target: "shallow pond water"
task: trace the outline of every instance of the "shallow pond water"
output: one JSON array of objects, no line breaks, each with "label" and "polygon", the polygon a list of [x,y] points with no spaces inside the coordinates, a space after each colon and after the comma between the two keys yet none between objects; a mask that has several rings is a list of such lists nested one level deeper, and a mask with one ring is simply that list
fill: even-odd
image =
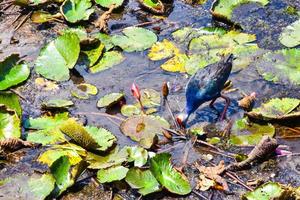
[{"label": "shallow pond water", "polygon": [[[88,124],[102,126],[113,132],[118,139],[118,144],[122,146],[135,143],[120,132],[119,127],[104,117],[95,115],[85,114],[78,115],[75,113],[84,113],[97,112],[96,103],[99,97],[111,92],[125,91],[127,104],[136,102],[130,94],[130,87],[134,79],[140,88],[152,88],[159,91],[164,80],[181,89],[172,92],[169,98],[171,103],[172,110],[176,113],[180,112],[185,105],[184,88],[189,77],[183,74],[166,72],[159,68],[162,63],[161,61],[155,62],[148,60],[147,51],[135,53],[124,53],[126,60],[122,63],[108,70],[95,74],[89,74],[83,65],[77,65],[73,71],[71,81],[61,83],[56,91],[46,92],[36,87],[33,80],[38,77],[33,71],[30,79],[22,86],[18,88],[26,100],[21,100],[24,114],[24,118],[40,116],[41,112],[40,105],[43,100],[51,97],[72,98],[76,106],[70,109],[71,114],[85,119]],[[261,48],[273,50],[284,48],[278,41],[278,37],[282,29],[299,17],[286,13],[287,6],[293,6],[300,9],[299,1],[279,0],[271,0],[269,5],[264,8],[255,4],[244,5],[235,10],[234,19],[241,24],[244,32],[257,34],[257,42]],[[28,21],[14,34],[12,23],[19,11],[16,7],[9,10],[10,15],[0,14],[0,59],[14,52],[20,53],[28,61],[34,61],[38,54],[41,47],[56,36],[57,32],[67,25],[56,23],[49,25],[36,25]],[[293,97],[300,98],[299,88],[292,87],[271,83],[262,79],[257,72],[255,66],[251,66],[239,72],[234,72],[230,77],[234,87],[240,90],[226,94],[232,99],[227,115],[227,119],[236,119],[243,116],[243,111],[237,107],[237,102],[241,96],[240,92],[250,93],[254,92],[258,93],[256,104],[258,105],[266,99],[274,97]],[[213,1],[208,1],[202,5],[190,5],[180,0],[175,0],[172,4],[170,3],[167,17],[163,21],[151,24],[145,27],[156,32],[160,40],[171,37],[173,31],[186,26],[198,27],[209,26],[216,26],[221,25],[212,19],[209,10]],[[289,158],[281,158],[275,161],[254,168],[248,171],[239,173],[240,177],[255,179],[262,176],[265,180],[272,180],[287,184],[300,185],[300,171],[299,167],[300,157],[293,157]],[[153,21],[157,19],[141,9],[136,1],[130,0],[114,14],[109,22],[109,28],[112,33],[120,32],[123,28],[149,21]],[[110,199],[110,190],[101,186],[100,192],[92,192],[95,186],[88,180],[79,192],[73,189],[61,199],[99,199],[100,196],[104,195],[102,199]],[[99,89],[98,95],[87,100],[79,100],[71,97],[70,92],[75,83],[81,82],[93,84]],[[217,122],[218,116],[205,103],[192,116],[188,125],[192,125],[202,122],[208,122],[213,123]],[[232,186],[237,194],[228,196],[220,192],[216,192],[213,199],[239,199],[239,195],[246,190],[233,182]],[[185,144],[177,144],[171,152],[175,163],[179,163]],[[199,148],[195,147],[189,154],[188,163],[191,163],[200,158],[205,153]],[[291,151],[300,152],[299,140],[280,140],[281,143],[291,146]],[[194,199],[198,196],[179,197],[158,194],[148,198],[179,199]],[[0,177],[8,176],[22,170],[22,167],[17,165]],[[127,194],[121,190],[120,194],[127,199],[136,199],[135,194]],[[220,112],[225,104],[222,100],[217,100],[216,107]],[[162,109],[159,114],[171,121],[170,115]],[[97,32],[93,25],[83,24],[93,33]],[[190,178],[196,172],[190,172]],[[26,165],[26,158],[22,163]],[[166,145],[166,149],[171,146]],[[245,152],[250,150],[245,148]]]}]

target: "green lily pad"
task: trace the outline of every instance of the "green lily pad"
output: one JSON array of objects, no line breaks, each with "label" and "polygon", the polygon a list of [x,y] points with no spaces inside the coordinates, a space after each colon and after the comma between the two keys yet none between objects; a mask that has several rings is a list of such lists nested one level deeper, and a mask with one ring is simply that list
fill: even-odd
[{"label": "green lily pad", "polygon": [[90,15],[94,12],[94,9],[91,8],[92,4],[90,0],[66,0],[62,5],[60,9],[61,9],[61,12],[65,18],[68,22],[75,23],[82,20],[88,20]]},{"label": "green lily pad", "polygon": [[270,120],[284,120],[296,118],[300,118],[300,112],[299,108],[298,110],[295,108],[299,107],[300,103],[300,99],[290,98],[286,98],[278,99],[280,98],[276,98],[270,100],[259,107],[254,109],[250,112],[247,113],[247,115],[253,118],[262,119],[267,121]]},{"label": "green lily pad", "polygon": [[282,32],[279,37],[279,41],[284,45],[287,47],[294,47],[299,45],[300,43],[300,20],[297,20],[285,28]]},{"label": "green lily pad", "polygon": [[97,179],[98,179],[100,183],[104,183],[116,181],[121,180],[125,178],[127,173],[129,170],[128,168],[121,166],[115,166],[105,169],[100,169],[97,173]]},{"label": "green lily pad", "polygon": [[61,14],[59,13],[53,15],[47,12],[43,11],[34,11],[31,16],[31,21],[35,23],[43,23],[53,21],[57,19],[58,18],[60,18]]},{"label": "green lily pad", "polygon": [[167,153],[161,153],[163,154],[158,154],[154,157],[150,159],[150,169],[155,178],[157,179],[159,183],[163,186],[169,191],[176,194],[183,195],[189,194],[192,190],[190,185],[187,179],[184,175],[177,171],[173,168],[171,162],[170,164],[171,155]]},{"label": "green lily pad", "polygon": [[228,21],[231,21],[233,10],[234,12],[234,9],[243,4],[252,3],[258,3],[262,5],[263,6],[267,5],[269,2],[269,0],[237,0],[233,1],[221,0],[215,0],[213,4],[211,10],[212,15],[217,18],[222,19],[224,19]]},{"label": "green lily pad", "polygon": [[16,111],[16,112],[19,117],[21,117],[22,113],[22,109],[20,103],[19,98],[15,93],[9,92],[0,92],[0,105],[5,105],[8,109]]},{"label": "green lily pad", "polygon": [[136,146],[132,147],[127,147],[127,151],[129,156],[128,161],[129,162],[134,162],[134,166],[139,167],[141,167],[146,164],[148,157],[148,151],[146,149]]},{"label": "green lily pad", "polygon": [[262,185],[254,190],[255,191],[247,192],[247,193],[243,195],[242,199],[245,200],[265,200],[276,199],[280,197],[284,191],[281,187],[279,183],[272,182],[268,182],[268,183]]},{"label": "green lily pad", "polygon": [[68,115],[70,115],[66,112],[62,112],[64,113],[58,113],[53,116],[43,116],[38,118],[32,119],[34,118],[30,118],[24,121],[24,128],[28,129],[41,130],[50,128],[51,130],[53,127],[57,127],[59,126],[67,120],[69,119]]},{"label": "green lily pad", "polygon": [[160,93],[153,89],[144,89],[140,91],[141,95],[141,99],[142,105],[148,108],[150,108],[160,106],[161,99],[160,97]]},{"label": "green lily pad", "polygon": [[92,150],[103,151],[104,151],[113,145],[113,144],[116,140],[115,136],[104,128],[99,128],[90,126],[84,127],[73,119],[69,119],[60,126],[60,130],[69,137],[71,138],[77,143],[84,148]]},{"label": "green lily pad", "polygon": [[180,51],[172,42],[166,39],[165,38],[162,42],[158,42],[153,45],[150,50],[148,56],[150,59],[151,60],[155,61],[164,59],[173,57],[174,55],[179,53]]},{"label": "green lily pad", "polygon": [[155,14],[164,14],[165,12],[165,7],[163,3],[161,2],[163,1],[157,0],[138,0],[138,1],[141,5],[141,6]]},{"label": "green lily pad", "polygon": [[7,108],[3,105],[0,105],[0,141],[5,139],[12,138],[20,138],[21,134],[21,129],[20,127],[21,123],[20,119],[15,111]]},{"label": "green lily pad", "polygon": [[155,33],[144,28],[136,27],[129,27],[122,30],[123,34],[124,35],[115,35],[112,37],[112,41],[115,46],[118,46],[127,52],[142,51],[143,51],[149,48],[157,41],[157,37]]},{"label": "green lily pad", "polygon": [[38,199],[44,199],[51,193],[54,188],[55,184],[55,180],[52,174],[50,174],[46,173],[48,174],[43,174],[39,179],[31,177],[28,182],[29,188],[30,186],[30,191],[33,193],[37,200]]},{"label": "green lily pad", "polygon": [[1,61],[0,62],[0,90],[5,90],[11,87],[19,84],[26,80],[29,76],[30,72],[28,65],[24,63],[17,63],[21,60],[20,59],[18,54],[13,54]]},{"label": "green lily pad", "polygon": [[84,40],[88,39],[88,35],[86,29],[84,27],[78,26],[80,27],[72,28],[67,28],[63,29],[61,35],[70,34],[76,34],[77,36],[80,40],[80,41],[84,41]]},{"label": "green lily pad", "polygon": [[99,33],[92,35],[97,38],[102,42],[100,43],[103,43],[105,47],[106,52],[107,51],[111,50],[114,46],[114,44],[112,42],[112,37],[110,35],[103,33]]},{"label": "green lily pad", "polygon": [[66,139],[63,133],[56,127],[51,129],[41,130],[30,132],[27,133],[27,137],[26,140],[31,142],[38,143],[42,144],[43,145],[51,144],[62,143],[66,141]]},{"label": "green lily pad", "polygon": [[71,143],[67,144],[61,145],[52,145],[52,147],[46,151],[41,154],[38,158],[38,160],[40,163],[48,165],[49,167],[52,166],[53,163],[61,157],[63,156],[67,156],[71,165],[76,165],[80,163],[83,159],[81,158],[87,156],[86,150],[81,147]]},{"label": "green lily pad", "polygon": [[279,83],[287,85],[294,85],[299,86],[300,84],[300,64],[298,61],[300,58],[300,49],[283,49],[274,52],[270,52],[263,55],[261,59],[256,65],[258,72],[262,75],[265,80],[276,82],[274,83]]},{"label": "green lily pad", "polygon": [[42,106],[45,108],[51,108],[49,109],[56,108],[66,108],[74,105],[74,103],[72,101],[63,99],[52,99],[47,101],[46,101],[42,103]]},{"label": "green lily pad", "polygon": [[140,169],[136,167],[132,168],[128,171],[128,172],[125,179],[128,184],[134,189],[138,189],[138,192],[143,195],[145,196],[145,195],[159,191],[160,191],[160,186],[158,182],[153,175],[150,170],[146,169]]},{"label": "green lily pad", "polygon": [[79,56],[80,48],[80,44],[79,46],[80,41],[77,35],[73,33],[65,33],[64,35],[60,36],[53,41],[48,44],[41,50],[39,55],[35,63],[36,68],[36,72],[40,74],[46,78],[57,81],[65,81],[70,78],[69,71],[70,68],[73,68],[76,63]]},{"label": "green lily pad", "polygon": [[5,199],[16,199],[16,190],[17,192],[17,199],[26,199],[37,200],[46,199],[47,195],[48,197],[55,187],[55,180],[51,173],[42,174],[38,173],[34,173],[29,175],[27,174],[13,174],[8,178],[4,180],[1,180],[1,189],[0,194],[1,196],[5,196]]},{"label": "green lily pad", "polygon": [[123,3],[124,0],[95,0],[95,2],[101,6],[106,8],[110,8],[114,3],[116,7],[120,7]]},{"label": "green lily pad", "polygon": [[120,126],[121,131],[127,136],[128,136],[133,140],[138,142],[142,147],[146,148],[150,148],[153,144],[157,135],[157,134],[161,134],[163,130],[163,128],[169,128],[169,125],[165,123],[159,119],[152,116],[133,116],[123,121]]},{"label": "green lily pad", "polygon": [[124,57],[120,52],[116,51],[108,51],[110,52],[105,52],[103,56],[99,62],[89,69],[91,73],[95,73],[100,72],[104,70],[108,69],[123,62],[125,58]]},{"label": "green lily pad", "polygon": [[121,114],[127,117],[135,115],[139,115],[141,114],[141,110],[138,106],[132,105],[123,105],[121,108]]},{"label": "green lily pad", "polygon": [[124,98],[124,94],[122,93],[112,93],[108,94],[100,98],[97,103],[97,107],[101,108],[108,107],[109,107],[119,102]]},{"label": "green lily pad", "polygon": [[87,62],[89,67],[90,67],[94,66],[97,61],[98,61],[104,50],[104,44],[103,44],[99,41],[94,45],[88,45],[88,48],[81,51],[81,54],[84,55],[84,58]]},{"label": "green lily pad", "polygon": [[184,54],[177,54],[172,58],[168,60],[163,64],[160,67],[164,70],[170,72],[178,72],[182,73],[186,72],[185,66],[188,59],[188,57]]},{"label": "green lily pad", "polygon": [[234,145],[254,145],[258,144],[261,140],[263,136],[267,135],[268,136],[273,137],[275,133],[275,128],[274,126],[270,124],[264,125],[257,124],[255,123],[249,122],[247,118],[243,118],[238,120],[234,123],[232,128],[230,137],[229,142],[230,143]]},{"label": "green lily pad", "polygon": [[93,96],[97,94],[98,92],[98,91],[97,87],[91,84],[83,83],[78,85],[77,85],[76,89],[71,90],[71,92],[72,96],[73,96],[80,99],[89,99],[90,95],[94,95]]},{"label": "green lily pad", "polygon": [[90,152],[88,152],[88,154],[86,158],[86,161],[90,164],[88,167],[88,168],[93,169],[103,169],[111,167],[120,165],[128,159],[128,154],[127,149],[126,147],[122,149],[121,148],[120,152],[118,147],[116,147],[106,155],[102,156],[94,154]]}]

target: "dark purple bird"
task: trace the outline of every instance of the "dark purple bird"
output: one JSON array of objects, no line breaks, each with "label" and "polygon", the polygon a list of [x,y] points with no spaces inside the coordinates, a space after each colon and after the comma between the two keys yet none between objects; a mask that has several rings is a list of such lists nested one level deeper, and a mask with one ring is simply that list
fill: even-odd
[{"label": "dark purple bird", "polygon": [[185,126],[190,115],[202,104],[208,101],[211,101],[210,105],[212,108],[214,103],[216,99],[220,97],[225,99],[226,103],[220,119],[223,120],[226,114],[227,109],[230,103],[230,99],[222,95],[221,92],[231,72],[232,68],[232,63],[234,59],[233,53],[222,59],[220,62],[209,65],[203,69],[197,71],[190,79],[187,84],[186,89],[186,103],[185,112],[178,115],[176,119],[179,125],[185,127]]}]

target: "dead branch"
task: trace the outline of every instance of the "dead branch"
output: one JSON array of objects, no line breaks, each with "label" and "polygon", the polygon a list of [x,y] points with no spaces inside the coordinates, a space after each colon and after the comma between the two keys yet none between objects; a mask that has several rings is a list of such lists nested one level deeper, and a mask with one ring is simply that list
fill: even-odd
[{"label": "dead branch", "polygon": [[107,23],[111,16],[112,12],[116,7],[116,5],[114,4],[110,6],[109,10],[103,13],[97,20],[97,21],[93,24],[101,30],[99,31],[102,31],[106,33],[108,32],[108,25]]}]

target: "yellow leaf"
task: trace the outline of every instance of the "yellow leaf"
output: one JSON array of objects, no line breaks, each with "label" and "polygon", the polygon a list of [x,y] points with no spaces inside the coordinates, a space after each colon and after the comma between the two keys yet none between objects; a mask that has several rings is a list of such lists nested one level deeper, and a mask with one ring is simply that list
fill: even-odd
[{"label": "yellow leaf", "polygon": [[150,50],[150,51],[148,55],[149,59],[154,61],[161,60],[167,58],[169,58],[177,54],[179,54],[180,51],[173,43],[166,39],[165,38],[162,42],[158,42],[154,44]]},{"label": "yellow leaf", "polygon": [[188,57],[184,54],[177,54],[172,58],[167,61],[162,65],[161,64],[161,68],[167,71],[172,72],[179,72],[184,73],[186,72],[185,68],[185,64],[188,59]]}]

